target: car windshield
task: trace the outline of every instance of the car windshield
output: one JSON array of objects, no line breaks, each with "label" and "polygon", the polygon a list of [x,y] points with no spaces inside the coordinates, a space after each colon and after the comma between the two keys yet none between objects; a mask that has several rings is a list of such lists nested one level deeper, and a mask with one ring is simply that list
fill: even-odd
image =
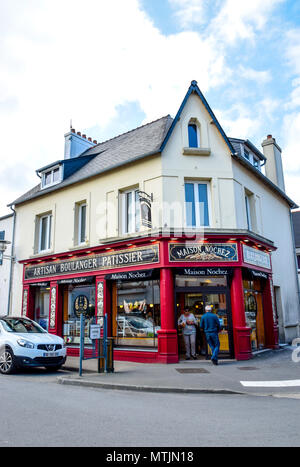
[{"label": "car windshield", "polygon": [[45,333],[46,331],[36,323],[31,321],[31,320],[20,318],[7,318],[9,319],[1,320],[1,322],[4,328],[7,332],[24,333]]}]

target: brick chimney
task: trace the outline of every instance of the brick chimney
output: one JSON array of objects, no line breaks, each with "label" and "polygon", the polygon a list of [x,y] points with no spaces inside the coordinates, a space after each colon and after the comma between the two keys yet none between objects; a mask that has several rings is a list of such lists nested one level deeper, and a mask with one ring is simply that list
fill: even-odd
[{"label": "brick chimney", "polygon": [[275,138],[272,137],[272,135],[268,135],[266,139],[262,142],[263,152],[267,160],[265,167],[266,176],[275,184],[282,190],[285,191],[285,186],[283,169],[282,164],[282,157],[281,155],[282,151],[276,142]]},{"label": "brick chimney", "polygon": [[87,138],[85,134],[81,135],[79,131],[76,133],[75,129],[71,128],[69,132],[64,135],[65,139],[64,159],[74,158],[80,155],[85,151],[90,148],[96,145],[97,143],[96,141],[92,141],[92,138]]}]

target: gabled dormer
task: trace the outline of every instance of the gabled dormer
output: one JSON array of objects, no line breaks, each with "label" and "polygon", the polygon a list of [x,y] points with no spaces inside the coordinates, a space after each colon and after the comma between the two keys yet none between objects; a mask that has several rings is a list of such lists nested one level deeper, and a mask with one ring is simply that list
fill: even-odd
[{"label": "gabled dormer", "polygon": [[64,135],[65,139],[64,159],[55,162],[41,168],[36,171],[37,175],[41,178],[41,189],[47,189],[59,184],[80,169],[96,156],[94,155],[84,155],[88,150],[97,145],[97,141],[89,137],[87,138],[85,134],[82,135],[80,131],[76,133],[75,129],[71,128],[69,132]]},{"label": "gabled dormer", "polygon": [[266,157],[248,140],[239,139],[235,138],[228,138],[236,151],[237,154],[249,162],[253,166],[261,172],[263,166],[266,162]]}]

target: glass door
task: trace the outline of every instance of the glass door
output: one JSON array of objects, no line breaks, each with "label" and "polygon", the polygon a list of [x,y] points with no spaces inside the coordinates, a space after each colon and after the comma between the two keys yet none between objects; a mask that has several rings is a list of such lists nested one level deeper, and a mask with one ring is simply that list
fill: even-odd
[{"label": "glass door", "polygon": [[[208,304],[212,307],[212,311],[218,316],[221,327],[221,332],[219,333],[220,345],[220,353],[233,357],[233,351],[232,325],[230,307],[230,296],[227,288],[223,288],[223,290],[206,288],[201,290],[197,289],[183,289],[177,288],[176,291],[176,323],[184,309],[188,307],[191,313],[195,315],[198,324],[197,329],[196,350],[197,354],[204,357],[209,355],[209,349],[207,346],[204,333],[200,328],[200,321],[205,312],[205,308]],[[180,329],[178,329],[179,351],[180,356],[184,354],[184,344]]]}]

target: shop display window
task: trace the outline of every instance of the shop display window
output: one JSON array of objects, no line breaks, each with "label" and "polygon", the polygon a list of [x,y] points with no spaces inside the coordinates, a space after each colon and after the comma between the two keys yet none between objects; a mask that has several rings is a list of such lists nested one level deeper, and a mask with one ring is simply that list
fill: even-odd
[{"label": "shop display window", "polygon": [[113,287],[113,333],[116,346],[156,347],[157,347],[157,332],[160,328],[160,296],[159,281],[142,281],[138,282],[117,282]]},{"label": "shop display window", "polygon": [[264,319],[263,312],[262,285],[260,280],[250,280],[247,278],[243,280],[244,292],[244,300],[245,308],[246,324],[251,330],[251,347],[253,351],[263,349],[265,346],[265,336]]},{"label": "shop display window", "polygon": [[67,345],[80,345],[80,317],[83,313],[85,317],[85,338],[84,340],[85,344],[93,344],[89,337],[90,333],[90,324],[92,324],[95,313],[95,286],[73,287],[72,285],[64,290],[63,309],[63,337]]},{"label": "shop display window", "polygon": [[46,288],[38,287],[35,293],[35,302],[34,321],[35,321],[43,328],[47,331],[48,331],[49,323],[49,306],[50,288]]}]

